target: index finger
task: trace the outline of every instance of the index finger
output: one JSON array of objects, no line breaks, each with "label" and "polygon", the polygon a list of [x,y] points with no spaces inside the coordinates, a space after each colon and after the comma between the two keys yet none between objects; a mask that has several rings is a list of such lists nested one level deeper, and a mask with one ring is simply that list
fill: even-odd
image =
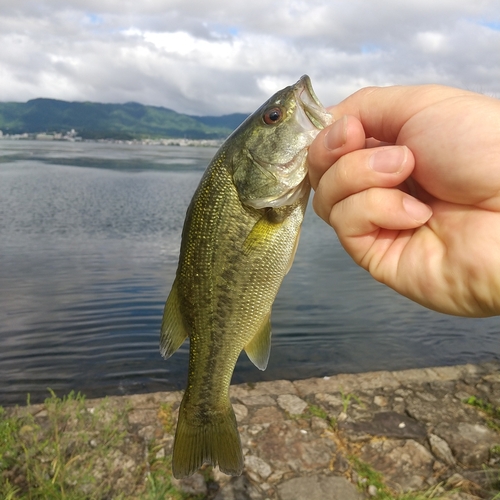
[{"label": "index finger", "polygon": [[419,112],[435,103],[446,99],[473,93],[460,89],[438,85],[421,85],[415,86],[368,87],[360,90],[348,97],[337,105],[328,109],[336,120],[345,115],[352,115],[358,118],[363,126],[366,136],[390,143],[396,143],[400,132],[407,121]]}]

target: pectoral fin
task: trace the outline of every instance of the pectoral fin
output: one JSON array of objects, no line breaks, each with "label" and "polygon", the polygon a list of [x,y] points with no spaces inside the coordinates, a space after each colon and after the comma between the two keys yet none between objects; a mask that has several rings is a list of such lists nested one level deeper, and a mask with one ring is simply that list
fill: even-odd
[{"label": "pectoral fin", "polygon": [[183,343],[188,336],[180,310],[178,295],[177,283],[175,280],[165,306],[161,328],[160,345],[160,351],[162,356],[166,359],[170,357]]},{"label": "pectoral fin", "polygon": [[249,358],[255,366],[261,370],[265,370],[267,366],[270,355],[271,343],[271,335],[270,312],[265,319],[262,327],[260,330],[245,347],[244,349]]}]

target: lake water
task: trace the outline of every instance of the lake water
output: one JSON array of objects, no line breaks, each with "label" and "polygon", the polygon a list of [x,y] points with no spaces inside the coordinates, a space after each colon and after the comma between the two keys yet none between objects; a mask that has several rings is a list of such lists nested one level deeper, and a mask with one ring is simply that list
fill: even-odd
[{"label": "lake water", "polygon": [[[184,214],[195,187],[216,149],[208,148],[2,140],[0,144],[0,404],[24,403],[29,392],[32,401],[43,401],[51,387],[58,395],[80,390],[90,397],[183,388],[187,378],[188,342],[166,362],[159,354],[158,345],[162,310],[175,274]],[[500,360],[500,318],[468,319],[445,316],[420,307],[373,280],[366,272],[356,266],[344,252],[331,229],[315,215],[309,206],[294,266],[284,282],[272,311],[273,343],[269,366],[265,372],[258,371],[242,353],[233,378],[233,382],[302,378],[371,370],[398,369]]]}]

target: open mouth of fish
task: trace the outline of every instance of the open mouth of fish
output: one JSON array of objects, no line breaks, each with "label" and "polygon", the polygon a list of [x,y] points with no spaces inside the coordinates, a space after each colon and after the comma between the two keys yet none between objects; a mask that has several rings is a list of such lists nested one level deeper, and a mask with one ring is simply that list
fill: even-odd
[{"label": "open mouth of fish", "polygon": [[315,137],[319,131],[332,123],[333,119],[320,102],[313,89],[309,76],[305,75],[294,85],[294,92],[302,113],[298,113],[298,119],[300,124],[306,129],[310,128],[311,124],[317,129],[311,131]]}]

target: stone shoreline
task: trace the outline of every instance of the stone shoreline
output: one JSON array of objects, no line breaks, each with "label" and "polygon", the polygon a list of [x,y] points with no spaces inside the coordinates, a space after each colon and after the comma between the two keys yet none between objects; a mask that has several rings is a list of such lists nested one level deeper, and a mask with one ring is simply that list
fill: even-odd
[{"label": "stone shoreline", "polygon": [[[380,487],[370,482],[366,469],[380,473],[388,491],[394,494],[415,491],[432,491],[434,496],[424,497],[460,500],[493,499],[500,487],[500,414],[496,410],[500,405],[500,363],[338,375],[291,382],[284,380],[231,386],[230,395],[237,418],[245,457],[245,470],[241,477],[231,478],[214,469],[210,475],[198,473],[186,480],[177,481],[176,486],[187,493],[204,495],[206,499],[225,500],[356,500],[382,497]],[[122,467],[120,481],[133,498],[138,485],[127,484],[127,471],[139,468],[154,441],[158,459],[171,453],[175,426],[167,427],[160,413],[170,408],[174,424],[182,394],[178,392],[157,393],[107,398],[114,408],[128,408],[128,432],[132,446],[121,449]],[[43,411],[43,405],[33,405],[32,412]],[[99,400],[87,400],[87,407],[97,405]]]}]

